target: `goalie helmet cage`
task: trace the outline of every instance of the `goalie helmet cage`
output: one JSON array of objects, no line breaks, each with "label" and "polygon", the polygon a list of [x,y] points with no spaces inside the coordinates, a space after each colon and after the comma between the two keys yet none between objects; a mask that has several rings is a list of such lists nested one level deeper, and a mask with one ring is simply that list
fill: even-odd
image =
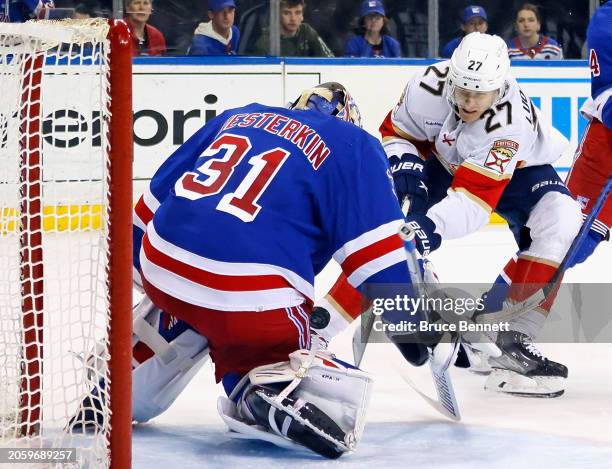
[{"label": "goalie helmet cage", "polygon": [[39,448],[77,448],[77,467],[131,467],[131,356],[132,246],[131,242],[132,170],[131,42],[126,24],[119,20],[92,19],[88,20],[32,21],[22,24],[0,23],[0,247],[0,447]]}]

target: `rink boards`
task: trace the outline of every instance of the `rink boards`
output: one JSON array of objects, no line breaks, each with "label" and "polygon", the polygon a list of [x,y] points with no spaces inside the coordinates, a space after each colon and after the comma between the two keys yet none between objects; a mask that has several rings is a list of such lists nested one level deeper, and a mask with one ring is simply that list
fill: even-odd
[{"label": "rink boards", "polygon": [[[241,106],[254,101],[269,105],[283,105],[294,98],[305,88],[327,81],[339,81],[348,88],[359,106],[362,115],[364,128],[373,135],[378,136],[378,127],[390,109],[394,107],[411,75],[422,71],[436,61],[407,59],[336,59],[216,58],[170,58],[158,59],[136,59],[134,71],[135,151],[135,178],[147,178],[165,157],[206,121],[228,108]],[[570,140],[570,147],[556,166],[562,171],[571,165],[572,156],[587,121],[579,115],[579,108],[590,94],[589,70],[585,61],[563,61],[559,62],[528,62],[513,66],[513,72],[526,92],[540,109],[544,120],[549,122]]]},{"label": "rink boards", "polygon": [[[327,81],[339,81],[347,87],[359,105],[365,130],[378,137],[378,127],[389,110],[396,104],[408,79],[436,61],[421,59],[322,59],[229,57],[211,58],[195,57],[159,58],[135,58],[133,73],[134,144],[134,162],[135,198],[140,195],[146,183],[164,159],[190,136],[205,122],[227,109],[255,101],[268,105],[283,105],[294,98],[303,89]],[[586,61],[536,62],[518,62],[513,65],[513,72],[525,91],[542,111],[543,120],[550,123],[569,139],[570,145],[555,167],[563,176],[571,164],[574,152],[587,122],[579,113],[579,109],[590,93],[589,70]],[[84,100],[75,100],[69,104],[69,109],[59,109],[55,97],[62,88],[79,86],[72,80],[69,85],[61,74],[49,78],[48,92],[43,97],[43,128],[54,131],[55,139],[44,139],[47,170],[54,172],[55,163],[61,164],[62,180],[79,180],[84,168],[82,161],[91,150],[99,151],[100,117]],[[81,204],[57,200],[57,206],[46,209],[52,215],[59,210],[78,211],[86,210],[91,201],[83,200]],[[70,158],[70,165],[65,164],[65,157]]]}]

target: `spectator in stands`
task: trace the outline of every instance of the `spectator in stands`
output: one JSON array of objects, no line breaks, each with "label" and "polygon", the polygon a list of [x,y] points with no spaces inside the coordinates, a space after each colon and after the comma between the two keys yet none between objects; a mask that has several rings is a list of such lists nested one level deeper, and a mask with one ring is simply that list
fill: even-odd
[{"label": "spectator in stands", "polygon": [[86,19],[95,17],[95,13],[93,9],[90,5],[84,3],[80,3],[75,6],[73,16],[74,19]]},{"label": "spectator in stands", "polygon": [[[303,21],[305,4],[304,0],[280,0],[280,27],[281,31],[280,46],[282,56],[321,57],[333,57],[333,53],[312,27]],[[269,30],[264,30],[255,45],[254,52],[255,55],[267,55],[269,50]]]},{"label": "spectator in stands", "polygon": [[364,0],[361,6],[361,13],[358,26],[356,30],[356,35],[347,42],[345,50],[345,56],[356,57],[401,57],[401,50],[399,42],[390,35],[387,26],[388,21],[382,1],[377,0]]},{"label": "spectator in stands", "polygon": [[164,55],[166,51],[166,46],[163,34],[157,29],[147,23],[151,16],[152,12],[152,0],[126,0],[126,18],[132,39],[132,56],[155,56]]},{"label": "spectator in stands", "polygon": [[53,0],[0,0],[0,22],[23,22],[36,17],[40,14],[43,9],[49,9],[54,8],[54,4]]},{"label": "spectator in stands", "polygon": [[508,50],[510,59],[531,59],[536,60],[559,59],[563,59],[563,53],[561,48],[557,41],[547,36],[540,34],[541,26],[541,18],[538,8],[534,4],[526,3],[519,8],[516,15],[515,26],[518,36],[508,41]]},{"label": "spectator in stands", "polygon": [[486,33],[488,29],[488,20],[486,11],[482,6],[476,5],[470,5],[464,9],[462,16],[462,23],[460,28],[463,33],[462,35],[451,40],[444,46],[441,53],[441,57],[446,58],[450,58],[453,52],[458,46],[465,35],[477,31],[482,33]]},{"label": "spectator in stands", "polygon": [[187,52],[188,55],[208,56],[211,55],[236,55],[240,37],[240,33],[238,29],[234,24],[236,6],[234,0],[208,0],[208,16],[211,21],[200,23],[196,28],[192,42]]}]

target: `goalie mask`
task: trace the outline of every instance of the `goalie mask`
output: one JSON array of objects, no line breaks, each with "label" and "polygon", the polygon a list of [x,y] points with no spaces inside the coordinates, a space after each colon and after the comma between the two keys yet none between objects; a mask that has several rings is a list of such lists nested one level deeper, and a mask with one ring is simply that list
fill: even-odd
[{"label": "goalie mask", "polygon": [[359,110],[354,100],[344,86],[336,82],[327,82],[306,90],[290,105],[290,109],[315,110],[325,114],[335,116],[342,120],[350,122],[361,128],[361,118]]},{"label": "goalie mask", "polygon": [[510,68],[510,62],[506,43],[498,36],[474,32],[465,36],[451,57],[446,89],[447,98],[452,106],[456,105],[455,92],[456,87],[475,92],[485,92],[499,90],[499,94],[493,105],[501,99],[505,93],[507,88],[506,77]]}]

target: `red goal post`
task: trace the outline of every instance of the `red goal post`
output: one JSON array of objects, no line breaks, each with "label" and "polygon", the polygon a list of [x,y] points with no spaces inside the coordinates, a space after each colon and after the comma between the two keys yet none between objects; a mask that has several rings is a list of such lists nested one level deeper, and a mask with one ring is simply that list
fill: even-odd
[{"label": "red goal post", "polygon": [[[93,19],[89,20],[32,21],[22,24],[0,23],[0,169],[0,275],[0,447],[77,447],[78,462],[89,467],[129,468],[131,464],[131,398],[132,254],[132,151],[131,42],[125,22],[116,20]],[[71,422],[76,414],[87,409],[95,418],[86,422],[89,432],[76,431]]]}]

